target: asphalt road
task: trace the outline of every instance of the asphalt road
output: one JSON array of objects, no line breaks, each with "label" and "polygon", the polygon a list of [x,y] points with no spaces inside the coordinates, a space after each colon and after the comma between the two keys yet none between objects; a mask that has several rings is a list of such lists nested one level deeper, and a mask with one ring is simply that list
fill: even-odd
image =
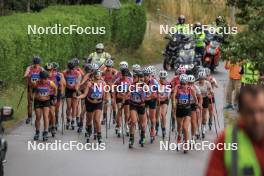
[{"label": "asphalt road", "polygon": [[[28,145],[28,141],[33,141],[34,130],[33,126],[24,124],[13,131],[9,134],[4,136],[8,142],[7,162],[5,165],[5,176],[70,176],[74,175],[115,176],[162,176],[179,175],[184,176],[203,175],[208,161],[210,151],[190,151],[187,155],[182,152],[172,151],[161,151],[159,141],[161,141],[160,133],[158,140],[153,144],[149,144],[149,134],[147,143],[143,149],[135,142],[133,150],[128,149],[128,137],[125,138],[125,146],[122,142],[122,138],[117,138],[114,132],[114,126],[112,125],[107,139],[105,139],[105,133],[103,130],[103,139],[106,144],[106,151],[76,151],[30,151],[27,149]],[[216,100],[220,123],[222,131],[224,124],[223,115],[222,111],[224,99],[225,86],[227,81],[227,74],[223,67],[223,64],[221,64],[214,75],[218,81],[220,86],[216,91]],[[76,131],[66,131],[63,137],[59,131],[56,138],[49,138],[49,142],[60,140],[63,142],[68,142],[72,140],[78,141],[84,143],[85,141],[84,134],[78,135]],[[214,130],[207,133],[205,140],[212,141],[216,138],[216,134]],[[157,65],[158,70],[162,65]],[[174,140],[174,133],[171,138]]]}]

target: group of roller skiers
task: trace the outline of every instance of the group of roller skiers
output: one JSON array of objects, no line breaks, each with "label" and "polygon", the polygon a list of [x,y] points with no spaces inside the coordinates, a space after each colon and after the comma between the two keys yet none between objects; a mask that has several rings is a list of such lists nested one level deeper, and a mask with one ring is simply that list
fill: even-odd
[{"label": "group of roller skiers", "polygon": [[[120,62],[118,70],[114,68],[114,62],[109,54],[103,51],[104,47],[101,43],[96,46],[96,52],[91,54],[81,68],[78,58],[74,58],[67,62],[67,69],[61,72],[58,71],[59,66],[57,62],[47,63],[42,67],[40,57],[33,57],[33,63],[28,67],[24,76],[26,78],[28,89],[28,116],[26,123],[32,122],[32,104],[36,115],[35,124],[35,130],[34,140],[39,140],[40,136],[40,121],[43,116],[44,131],[42,135],[43,141],[47,141],[49,133],[54,137],[58,128],[60,118],[64,118],[63,113],[64,102],[66,102],[66,119],[61,120],[66,129],[74,131],[76,126],[78,134],[82,132],[85,127],[85,135],[87,144],[91,142],[91,136],[100,143],[102,142],[102,125],[110,125],[109,123],[115,124],[115,130],[117,137],[127,135],[129,138],[129,148],[133,147],[136,132],[138,129],[140,136],[139,144],[143,147],[146,142],[146,133],[150,132],[150,143],[154,142],[161,126],[162,138],[164,141],[166,137],[167,119],[168,108],[171,103],[170,124],[169,131],[175,131],[175,122],[177,123],[177,127],[176,131],[178,143],[194,142],[194,141],[205,137],[206,129],[208,122],[211,129],[212,123],[214,96],[214,90],[217,86],[217,83],[210,73],[210,69],[200,67],[197,79],[192,75],[187,75],[184,67],[179,67],[175,72],[175,76],[169,80],[167,71],[161,70],[158,74],[154,66],[141,67],[137,64],[132,65],[131,72],[126,61]],[[155,87],[147,91],[142,88],[145,86]],[[105,91],[104,86],[111,86],[110,91]],[[191,126],[191,133],[188,132]]]}]

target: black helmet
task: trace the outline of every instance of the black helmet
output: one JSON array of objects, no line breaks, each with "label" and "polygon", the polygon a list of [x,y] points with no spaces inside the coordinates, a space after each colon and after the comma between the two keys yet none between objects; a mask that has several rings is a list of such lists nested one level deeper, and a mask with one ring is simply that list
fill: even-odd
[{"label": "black helmet", "polygon": [[218,16],[215,21],[217,25],[221,24],[223,21],[223,17],[222,16]]},{"label": "black helmet", "polygon": [[87,73],[93,70],[92,64],[85,63],[83,66],[84,69],[86,73]]},{"label": "black helmet", "polygon": [[130,73],[129,69],[122,69],[121,72],[122,76],[129,76],[130,74]]},{"label": "black helmet", "polygon": [[196,22],[194,25],[194,28],[197,32],[202,30],[202,24],[200,22]]},{"label": "black helmet", "polygon": [[52,69],[53,68],[53,64],[51,63],[46,63],[44,67],[45,70],[48,71]]},{"label": "black helmet", "polygon": [[46,71],[41,71],[40,73],[40,77],[41,79],[45,79],[49,77],[49,73]]},{"label": "black helmet", "polygon": [[75,65],[73,61],[72,60],[68,62],[68,67],[70,70],[74,69]]},{"label": "black helmet", "polygon": [[38,56],[34,56],[32,60],[33,64],[40,64],[41,60],[42,59]]},{"label": "black helmet", "polygon": [[139,71],[136,71],[134,75],[140,77],[138,78],[143,78],[144,76],[144,72],[141,70],[137,70]]},{"label": "black helmet", "polygon": [[74,66],[78,66],[79,64],[79,59],[77,58],[73,58],[72,61],[74,64]]},{"label": "black helmet", "polygon": [[184,15],[180,15],[178,18],[178,23],[180,24],[184,24],[185,22],[185,16]]},{"label": "black helmet", "polygon": [[57,62],[53,62],[51,63],[52,65],[53,70],[54,69],[58,69],[59,68],[59,64]]}]

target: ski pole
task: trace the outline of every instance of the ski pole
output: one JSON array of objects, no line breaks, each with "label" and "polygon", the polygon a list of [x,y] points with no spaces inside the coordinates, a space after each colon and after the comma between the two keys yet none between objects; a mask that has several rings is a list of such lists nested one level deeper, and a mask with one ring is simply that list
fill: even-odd
[{"label": "ski pole", "polygon": [[[169,134],[169,145],[170,143],[171,138],[172,124],[172,117],[173,119],[172,113],[170,114],[171,116],[170,117],[170,121]],[[172,112],[173,112],[173,108],[171,102],[171,101],[170,99],[171,111]]]},{"label": "ski pole", "polygon": [[[35,93],[34,92],[32,92],[33,94],[32,106],[33,106],[32,110],[33,109],[32,112],[33,112],[33,110],[36,109],[34,108],[34,102],[35,102]],[[31,117],[31,126],[33,126],[33,115],[32,115],[32,117]],[[33,114],[33,113],[32,114]]]},{"label": "ski pole", "polygon": [[111,106],[110,115],[108,128],[110,129],[112,117],[113,111],[112,107]]},{"label": "ski pole", "polygon": [[19,100],[19,102],[17,106],[17,111],[19,107],[23,98],[25,90],[26,90],[26,86],[23,90]]},{"label": "ski pole", "polygon": [[[105,119],[106,117],[105,121],[106,125],[105,123],[106,135],[106,140],[108,137],[108,126],[107,122],[108,124],[107,115],[107,108],[106,109],[106,115]],[[107,101],[104,105],[107,107],[108,104],[108,103]]]},{"label": "ski pole", "polygon": [[61,130],[63,136],[64,134],[64,98],[62,98],[62,108],[61,117],[62,123],[61,121],[62,125],[61,123],[62,132]]},{"label": "ski pole", "polygon": [[217,109],[216,102],[214,104],[214,108],[216,113],[218,126],[220,129],[220,125],[218,113]]},{"label": "ski pole", "polygon": [[215,115],[214,116],[213,115],[214,119],[215,128],[216,134],[218,138],[218,132],[216,123],[216,119]]},{"label": "ski pole", "polygon": [[123,115],[124,117],[123,112],[122,110],[125,105],[125,100],[123,100],[121,107],[121,120],[122,124],[121,122],[122,128],[122,134],[123,144],[125,144],[124,133],[124,120]]},{"label": "ski pole", "polygon": [[199,135],[199,140],[201,136],[201,132],[199,122],[199,118],[202,118],[200,117],[201,113],[200,114],[201,110],[200,109],[198,114],[197,112],[197,127]]}]

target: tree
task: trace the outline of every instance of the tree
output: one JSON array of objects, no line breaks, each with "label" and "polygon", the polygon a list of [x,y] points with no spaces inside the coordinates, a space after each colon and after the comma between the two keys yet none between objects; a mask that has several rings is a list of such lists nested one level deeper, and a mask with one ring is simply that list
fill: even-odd
[{"label": "tree", "polygon": [[240,32],[234,36],[230,38],[229,43],[225,49],[226,58],[230,59],[233,61],[237,61],[240,59],[249,59],[256,62],[256,66],[260,71],[264,72],[264,54],[263,50],[264,42],[264,0],[228,0],[228,5],[231,6],[236,7],[237,12],[236,13],[236,22],[241,25],[242,32]]}]

